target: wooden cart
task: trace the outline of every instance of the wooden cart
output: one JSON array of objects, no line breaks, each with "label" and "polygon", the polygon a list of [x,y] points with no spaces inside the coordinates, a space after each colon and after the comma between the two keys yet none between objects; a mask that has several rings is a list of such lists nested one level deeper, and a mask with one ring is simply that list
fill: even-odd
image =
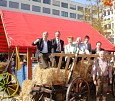
[{"label": "wooden cart", "polygon": [[[47,85],[35,85],[32,90],[31,94],[32,94],[35,101],[46,101],[48,100],[44,100],[48,98],[50,99],[47,101],[89,101],[90,97],[90,83],[93,83],[91,75],[91,69],[94,59],[98,56],[96,55],[83,55],[71,54],[57,53],[53,53],[55,54],[51,54],[52,64],[52,69],[55,63],[54,58],[55,56],[59,56],[59,62],[57,67],[57,71],[55,75],[56,77],[56,81],[51,83],[53,84],[49,86]],[[65,82],[59,82],[59,74],[61,70],[62,65],[62,61],[63,57],[66,57],[67,59],[64,69],[65,70],[64,74]],[[113,82],[112,87],[113,95],[115,95],[115,72],[113,72]],[[110,59],[112,58],[115,59],[115,55],[107,55],[107,58]],[[70,60],[72,59],[73,60],[72,64],[70,64]],[[115,61],[115,60],[113,61],[114,63]],[[114,68],[113,69],[114,71]]]}]

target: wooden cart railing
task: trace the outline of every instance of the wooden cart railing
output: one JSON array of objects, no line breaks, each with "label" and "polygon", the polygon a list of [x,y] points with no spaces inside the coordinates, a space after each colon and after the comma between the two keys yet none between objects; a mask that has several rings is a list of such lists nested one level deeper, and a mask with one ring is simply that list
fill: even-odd
[{"label": "wooden cart railing", "polygon": [[[87,65],[86,64],[84,72],[84,76],[85,78],[88,70],[89,65],[93,65],[93,63],[94,59],[98,57],[98,55],[92,54],[78,54],[80,55],[76,54],[66,54],[62,52],[63,53],[55,53],[51,54],[51,58],[57,56],[59,56],[59,62],[57,68],[58,68],[56,76],[57,82],[58,80],[58,79],[61,67],[62,59],[63,57],[67,57],[67,60],[65,64],[65,71],[64,76],[66,77],[63,77],[67,80],[66,84],[67,83],[70,81],[71,75],[73,72],[74,71],[76,71],[76,69],[79,73],[80,75],[82,71],[82,67],[84,66],[84,61],[85,61]],[[113,59],[113,65],[112,65],[114,69],[115,67],[115,55],[113,54],[109,54],[105,56],[107,57],[106,58],[109,60]],[[67,76],[68,70],[68,68],[70,64],[69,64],[71,57],[73,60],[73,62],[70,69],[69,68],[69,73]],[[80,58],[80,63],[78,68],[77,62],[77,59]],[[54,62],[53,59],[52,62]],[[115,75],[115,70],[114,73]],[[77,70],[78,69],[80,70]]]}]

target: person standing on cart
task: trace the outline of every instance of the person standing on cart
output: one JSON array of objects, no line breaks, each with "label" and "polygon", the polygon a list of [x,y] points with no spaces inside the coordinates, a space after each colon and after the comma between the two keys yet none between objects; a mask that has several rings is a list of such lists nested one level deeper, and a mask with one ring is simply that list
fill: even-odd
[{"label": "person standing on cart", "polygon": [[99,41],[97,41],[96,44],[96,48],[92,50],[92,54],[97,54],[101,51],[103,50],[104,52],[104,49],[102,47],[102,43]]},{"label": "person standing on cart", "polygon": [[[52,53],[62,53],[60,52],[64,51],[64,42],[61,38],[60,39],[61,35],[60,31],[56,31],[55,34],[55,38],[51,39],[52,49]],[[57,67],[59,61],[59,57],[57,55],[55,58],[56,64]],[[61,64],[64,65],[64,57],[62,60],[63,63]]]},{"label": "person standing on cart", "polygon": [[39,59],[41,57],[40,54],[41,52],[43,56],[42,56],[46,65],[47,66],[43,68],[47,68],[48,66],[48,62],[50,59],[49,60],[49,55],[51,52],[51,42],[47,39],[48,37],[48,32],[43,32],[42,34],[42,38],[39,38],[35,40],[32,44],[33,45],[37,45],[36,54],[35,52],[35,57]]},{"label": "person standing on cart", "polygon": [[91,47],[91,43],[89,43],[90,38],[87,34],[84,38],[84,42],[83,42],[85,46],[85,49],[89,51],[91,53],[92,48]]},{"label": "person standing on cart", "polygon": [[105,51],[100,51],[99,53],[99,57],[97,57],[97,58],[94,62],[93,68],[92,69],[93,81],[96,86],[96,98],[97,100],[95,101],[100,101],[100,98],[102,94],[102,101],[107,101],[107,100],[106,96],[107,98],[108,85],[109,81],[111,85],[112,81],[112,67],[111,67],[109,62],[105,55],[106,54]]}]

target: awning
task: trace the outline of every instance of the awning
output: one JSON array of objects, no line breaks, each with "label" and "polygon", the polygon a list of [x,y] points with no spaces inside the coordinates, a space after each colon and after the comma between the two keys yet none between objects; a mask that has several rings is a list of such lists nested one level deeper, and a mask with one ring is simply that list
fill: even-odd
[{"label": "awning", "polygon": [[0,13],[1,17],[0,22],[0,52],[7,51],[7,48],[10,47],[15,47],[17,46],[21,48],[22,49],[26,49],[27,47],[31,47],[35,49],[31,44],[34,40],[41,37],[42,36],[42,32],[47,31],[49,32],[49,39],[54,38],[54,35],[55,31],[60,31],[61,33],[61,37],[65,42],[66,45],[67,43],[67,37],[71,35],[72,36],[74,36],[74,41],[77,37],[81,36],[80,37],[84,38],[85,35],[89,35],[90,37],[90,43],[92,44],[92,48],[95,48],[95,45],[97,41],[101,41],[102,43],[102,47],[107,50],[113,50],[113,48],[114,46],[104,37],[98,32],[90,25],[88,23],[75,21],[68,20],[56,18],[43,16],[38,15],[30,14],[19,12],[10,11],[2,10]]}]

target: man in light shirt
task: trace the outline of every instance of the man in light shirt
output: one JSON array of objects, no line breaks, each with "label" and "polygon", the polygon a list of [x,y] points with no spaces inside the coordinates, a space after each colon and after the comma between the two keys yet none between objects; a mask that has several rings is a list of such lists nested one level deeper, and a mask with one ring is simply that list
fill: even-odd
[{"label": "man in light shirt", "polygon": [[48,65],[49,57],[49,53],[51,53],[51,42],[47,39],[48,37],[48,32],[43,32],[42,34],[42,38],[37,38],[32,44],[32,45],[36,45],[37,47],[35,55],[36,59],[37,57],[38,59],[41,52],[43,54],[43,58],[46,64]]}]

